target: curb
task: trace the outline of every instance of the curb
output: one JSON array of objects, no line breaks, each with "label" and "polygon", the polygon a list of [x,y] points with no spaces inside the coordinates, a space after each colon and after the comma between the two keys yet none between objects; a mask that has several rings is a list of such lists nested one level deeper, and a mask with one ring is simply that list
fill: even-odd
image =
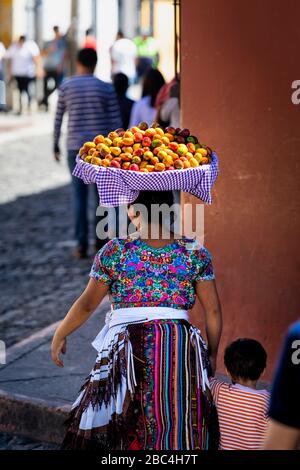
[{"label": "curb", "polygon": [[0,389],[0,431],[24,436],[35,440],[59,444],[61,443],[64,435],[64,422],[68,416],[70,406],[66,405],[62,407],[54,406],[46,401],[27,397],[28,396],[10,394]]}]

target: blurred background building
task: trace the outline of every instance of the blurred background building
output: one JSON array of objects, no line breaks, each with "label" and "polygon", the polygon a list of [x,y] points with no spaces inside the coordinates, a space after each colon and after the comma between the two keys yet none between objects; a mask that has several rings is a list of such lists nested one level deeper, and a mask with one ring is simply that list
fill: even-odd
[{"label": "blurred background building", "polygon": [[26,34],[27,38],[35,40],[41,48],[44,42],[51,39],[53,34],[52,27],[58,25],[63,35],[68,33],[76,45],[80,46],[84,40],[86,29],[91,28],[96,38],[99,54],[99,60],[97,75],[101,78],[106,80],[110,79],[110,59],[109,50],[115,40],[117,31],[121,29],[126,37],[133,38],[142,31],[146,31],[156,39],[158,44],[160,57],[160,68],[167,81],[174,77],[174,2],[170,0],[0,0],[0,39],[7,47],[21,35]]}]

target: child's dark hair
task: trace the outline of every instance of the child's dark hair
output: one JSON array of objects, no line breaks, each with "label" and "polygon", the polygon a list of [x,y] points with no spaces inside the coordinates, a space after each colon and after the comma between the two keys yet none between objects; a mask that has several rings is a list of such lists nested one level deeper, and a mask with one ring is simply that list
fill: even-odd
[{"label": "child's dark hair", "polygon": [[97,62],[97,53],[94,49],[90,48],[84,48],[80,50],[79,50],[77,54],[77,60],[80,64],[89,69],[92,71],[95,69]]},{"label": "child's dark hair", "polygon": [[[160,205],[165,204],[171,208],[174,203],[174,197],[172,191],[154,191],[150,190],[148,191],[140,191],[139,195],[135,201],[128,206],[133,205],[140,204],[144,205],[147,210],[148,219],[147,222],[150,223],[152,222],[152,213],[151,209],[152,205]],[[162,212],[159,215],[159,224],[162,224]],[[173,222],[172,212],[170,215],[170,224],[174,223]],[[164,222],[168,222],[165,219]]]},{"label": "child's dark hair", "polygon": [[257,381],[266,367],[267,357],[267,353],[261,344],[257,340],[245,338],[240,338],[231,343],[225,350],[224,359],[225,365],[233,380],[239,378]]}]

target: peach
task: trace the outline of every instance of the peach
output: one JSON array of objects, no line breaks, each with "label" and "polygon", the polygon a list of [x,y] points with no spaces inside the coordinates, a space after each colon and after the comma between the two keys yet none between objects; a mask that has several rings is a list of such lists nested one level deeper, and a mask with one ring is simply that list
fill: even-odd
[{"label": "peach", "polygon": [[136,164],[131,164],[129,168],[129,170],[134,171],[139,171],[139,166]]},{"label": "peach", "polygon": [[146,131],[144,130],[148,129],[149,126],[148,125],[146,122],[141,122],[138,127],[139,127],[139,129]]},{"label": "peach", "polygon": [[167,156],[163,159],[163,163],[164,163],[166,167],[173,166],[173,158],[169,155],[165,155]]},{"label": "peach", "polygon": [[146,168],[139,168],[141,169],[138,171],[143,172],[145,173],[148,172],[148,169]]},{"label": "peach", "polygon": [[177,130],[173,127],[170,126],[166,128],[165,131],[167,134],[175,135],[176,131]]},{"label": "peach", "polygon": [[161,135],[159,136],[164,136],[164,130],[162,128],[158,127],[156,127],[155,131],[156,129],[156,134]]},{"label": "peach", "polygon": [[87,151],[92,148],[95,148],[96,146],[97,145],[93,142],[85,142],[83,146],[86,151]]},{"label": "peach", "polygon": [[136,126],[134,126],[128,130],[134,134],[138,132],[140,132],[140,128]]},{"label": "peach", "polygon": [[140,142],[143,140],[144,136],[141,132],[137,132],[134,134],[134,138],[135,142],[139,143]]},{"label": "peach", "polygon": [[153,153],[152,152],[148,150],[148,151],[145,152],[143,156],[144,158],[144,160],[148,160],[152,158],[153,157]]},{"label": "peach", "polygon": [[134,138],[128,137],[124,137],[122,142],[124,146],[132,146],[134,143]]},{"label": "peach", "polygon": [[188,149],[186,145],[184,144],[179,144],[177,151],[179,153],[177,154],[184,155],[188,152]]},{"label": "peach", "polygon": [[122,164],[122,169],[127,170],[129,169],[131,163],[128,161],[124,162]]},{"label": "peach", "polygon": [[190,158],[189,162],[191,167],[197,167],[199,166],[199,162],[193,157],[191,158]]},{"label": "peach", "polygon": [[112,144],[112,140],[108,138],[105,138],[103,143],[108,146],[111,146]]},{"label": "peach", "polygon": [[209,159],[207,157],[203,157],[201,161],[201,165],[206,164],[210,163],[209,162]]},{"label": "peach", "polygon": [[179,159],[175,161],[174,164],[175,169],[183,169],[184,167],[184,163]]},{"label": "peach", "polygon": [[167,137],[168,138],[170,142],[174,141],[174,135],[173,135],[169,133],[165,133],[165,137]]},{"label": "peach", "polygon": [[79,150],[79,155],[82,156],[85,152],[86,154],[86,149],[83,147],[82,146]]},{"label": "peach", "polygon": [[132,158],[132,154],[128,153],[121,153],[120,156],[123,161],[125,161],[130,162]]},{"label": "peach", "polygon": [[204,148],[198,148],[197,151],[197,153],[199,153],[204,157],[206,157],[208,153],[206,149]]},{"label": "peach", "polygon": [[150,138],[154,136],[156,133],[156,129],[155,129],[151,127],[152,128],[148,128],[145,132],[145,136],[150,137]]},{"label": "peach", "polygon": [[164,159],[167,157],[168,157],[168,155],[165,151],[161,150],[162,151],[159,151],[157,155],[159,159],[163,160]]},{"label": "peach", "polygon": [[147,165],[146,168],[148,171],[149,172],[153,172],[155,168],[155,165]]},{"label": "peach", "polygon": [[121,147],[123,141],[122,137],[116,137],[113,141],[113,146],[116,147]]},{"label": "peach", "polygon": [[111,161],[111,165],[110,166],[115,168],[119,168],[121,167],[120,162],[114,159]]},{"label": "peach", "polygon": [[134,135],[131,131],[127,131],[125,132],[123,137],[126,138],[132,138],[133,140],[134,136]]},{"label": "peach", "polygon": [[136,143],[133,145],[133,149],[134,151],[140,148],[141,148],[141,143]]},{"label": "peach", "polygon": [[109,167],[111,165],[111,161],[108,159],[106,158],[102,160],[102,166],[107,167]]},{"label": "peach", "polygon": [[84,161],[88,163],[91,163],[92,156],[88,155],[86,157],[85,155]]},{"label": "peach", "polygon": [[103,143],[104,141],[104,136],[100,134],[101,135],[97,135],[94,139],[94,142],[96,145],[100,143]]},{"label": "peach", "polygon": [[172,151],[176,152],[178,148],[178,143],[174,142],[170,142],[169,147]]},{"label": "peach", "polygon": [[187,145],[188,151],[192,153],[195,153],[195,144],[194,144],[191,142],[190,141]]},{"label": "peach", "polygon": [[88,155],[92,156],[97,150],[94,148],[90,148],[88,151]]},{"label": "peach", "polygon": [[131,146],[124,146],[122,149],[123,152],[126,153],[131,153],[132,155],[133,151],[133,147]]},{"label": "peach", "polygon": [[119,147],[112,147],[111,146],[110,151],[112,155],[117,157],[118,156],[120,155],[122,151],[121,150]]},{"label": "peach", "polygon": [[143,149],[141,148],[138,149],[133,152],[134,157],[135,156],[141,157],[144,153]]},{"label": "peach", "polygon": [[167,145],[170,143],[169,138],[165,136],[163,136],[162,139],[161,139],[164,144]]},{"label": "peach", "polygon": [[191,167],[191,166],[189,161],[187,160],[183,162],[185,170],[186,169]]},{"label": "peach", "polygon": [[150,147],[151,143],[151,141],[150,137],[144,137],[142,141],[142,144],[145,148],[145,146]]},{"label": "peach", "polygon": [[185,155],[185,156],[189,161],[192,157],[193,159],[193,154],[191,152],[187,152]]},{"label": "peach", "polygon": [[140,164],[141,162],[141,158],[138,156],[133,156],[132,161],[133,164]]},{"label": "peach", "polygon": [[113,131],[108,134],[108,138],[113,141],[115,138],[118,138],[118,133],[115,131]]},{"label": "peach", "polygon": [[160,162],[159,162],[155,164],[155,171],[163,171],[165,170],[165,166],[164,163]]}]

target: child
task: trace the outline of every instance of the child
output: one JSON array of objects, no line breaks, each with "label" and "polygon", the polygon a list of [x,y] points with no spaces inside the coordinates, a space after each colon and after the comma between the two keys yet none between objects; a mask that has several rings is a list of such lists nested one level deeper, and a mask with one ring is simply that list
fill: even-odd
[{"label": "child", "polygon": [[268,421],[267,413],[269,400],[269,392],[265,390],[257,390],[257,381],[262,375],[266,367],[267,354],[262,345],[257,341],[253,339],[241,338],[230,344],[225,350],[224,361],[227,371],[231,379],[232,384],[220,381],[214,378],[210,379],[211,389],[214,400],[218,411],[220,431],[220,449],[225,450],[252,450],[259,449],[262,445],[266,432]]}]

